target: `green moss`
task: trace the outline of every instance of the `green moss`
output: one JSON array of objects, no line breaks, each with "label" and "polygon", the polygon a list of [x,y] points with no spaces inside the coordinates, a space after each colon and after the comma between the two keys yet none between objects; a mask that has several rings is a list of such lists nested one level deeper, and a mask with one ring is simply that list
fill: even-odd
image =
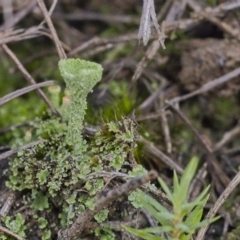
[{"label": "green moss", "polygon": [[134,109],[135,104],[136,100],[136,94],[135,90],[130,90],[128,86],[127,82],[121,81],[122,82],[112,81],[107,84],[101,84],[99,87],[101,90],[106,91],[108,96],[105,97],[110,99],[104,104],[100,106],[95,107],[90,102],[88,107],[86,117],[86,121],[90,124],[99,124],[99,122],[102,122],[102,119],[106,119],[106,121],[114,121],[130,114]]},{"label": "green moss", "polygon": [[[216,98],[211,102],[214,104],[213,107],[215,110],[213,116],[215,122],[216,120],[216,125],[218,128],[218,130],[221,126],[223,129],[231,123],[232,119],[236,118],[238,115],[239,111],[237,102],[238,100],[233,97],[218,97],[220,98]],[[225,117],[228,116],[227,118]]]}]

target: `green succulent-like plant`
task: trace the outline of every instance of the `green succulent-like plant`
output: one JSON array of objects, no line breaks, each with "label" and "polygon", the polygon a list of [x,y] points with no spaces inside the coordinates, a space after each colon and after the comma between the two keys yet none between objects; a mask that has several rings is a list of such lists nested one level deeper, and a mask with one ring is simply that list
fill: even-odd
[{"label": "green succulent-like plant", "polygon": [[180,182],[175,171],[174,174],[173,191],[171,191],[164,181],[159,177],[159,182],[161,186],[167,195],[172,204],[172,212],[167,209],[160,203],[148,195],[147,195],[140,191],[138,192],[140,196],[140,201],[143,207],[158,221],[159,225],[158,227],[153,227],[142,229],[135,229],[130,227],[124,226],[125,229],[131,233],[143,239],[152,240],[163,240],[165,239],[159,235],[164,233],[168,234],[170,240],[189,240],[196,230],[201,227],[209,224],[218,219],[218,217],[208,220],[201,221],[202,216],[204,207],[209,197],[208,191],[209,187],[205,188],[199,196],[192,202],[188,202],[188,191],[189,187],[197,168],[198,160],[195,156],[190,162],[186,168],[182,176]]}]

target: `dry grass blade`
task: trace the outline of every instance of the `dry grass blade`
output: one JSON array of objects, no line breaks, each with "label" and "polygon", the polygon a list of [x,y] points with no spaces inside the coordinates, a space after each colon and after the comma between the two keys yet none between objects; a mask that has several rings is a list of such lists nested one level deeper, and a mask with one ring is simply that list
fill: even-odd
[{"label": "dry grass blade", "polygon": [[57,34],[56,29],[55,29],[53,24],[46,7],[44,1],[40,0],[37,0],[39,6],[42,11],[46,21],[50,30],[55,44],[59,55],[60,59],[64,59],[67,58],[63,48]]},{"label": "dry grass blade", "polygon": [[148,43],[151,33],[150,10],[150,5],[148,0],[144,0],[143,3],[143,7],[141,19],[139,30],[138,36],[139,40],[141,39],[143,40],[143,44],[146,45]]},{"label": "dry grass blade", "polygon": [[27,93],[33,90],[40,89],[38,88],[49,86],[56,84],[56,81],[51,80],[49,81],[48,81],[36,84],[20,89],[8,94],[1,98],[0,99],[0,106],[15,98]]},{"label": "dry grass blade", "polygon": [[238,135],[240,134],[240,126],[238,123],[238,125],[229,131],[224,134],[221,140],[217,143],[215,145],[213,149],[214,151],[218,151],[219,150],[227,143],[232,140]]},{"label": "dry grass blade", "polygon": [[164,40],[162,34],[160,30],[160,27],[157,21],[157,18],[154,5],[154,1],[152,0],[144,0],[143,3],[143,8],[142,13],[139,30],[138,35],[139,40],[142,39],[144,45],[147,45],[151,35],[151,24],[152,22],[158,34],[158,39],[161,44],[162,48],[165,49]]},{"label": "dry grass blade", "polygon": [[[209,219],[213,218],[218,210],[222,205],[234,189],[239,185],[240,181],[240,171],[233,179],[215,203],[213,207],[210,210],[205,219]],[[207,230],[209,226],[210,225],[207,225],[199,230],[196,240],[202,240],[204,237]]]},{"label": "dry grass blade", "polygon": [[[58,0],[54,0],[52,4],[48,13],[49,17],[51,16],[57,4]],[[44,19],[39,25],[39,27],[43,25],[46,21],[46,19]]]},{"label": "dry grass blade", "polygon": [[132,82],[136,82],[142,74],[147,65],[149,61],[153,59],[157,52],[160,46],[159,41],[156,40],[152,42],[152,43],[148,48],[146,52],[146,53],[141,60],[137,65],[135,72],[132,78]]},{"label": "dry grass blade", "polygon": [[215,170],[217,174],[216,175],[212,173],[212,177],[216,180],[219,179],[225,187],[226,185],[227,187],[230,181],[230,180],[227,175],[221,167],[218,160],[217,159],[213,153],[213,152],[209,145],[206,144],[203,139],[199,132],[195,128],[192,124],[190,120],[186,117],[182,111],[181,111],[171,103],[169,102],[166,103],[179,115],[179,116],[189,128],[193,133],[198,141],[202,146],[205,151],[206,151],[208,164],[212,165]]},{"label": "dry grass blade", "polygon": [[158,39],[163,49],[165,49],[166,48],[164,44],[164,40],[163,35],[160,30],[160,27],[157,21],[157,17],[156,14],[153,0],[149,0],[151,5],[151,16],[153,23],[158,35]]},{"label": "dry grass blade", "polygon": [[106,14],[107,13],[102,14],[98,14],[94,12],[90,12],[86,11],[87,12],[80,12],[65,14],[57,13],[53,15],[53,19],[62,19],[76,21],[93,20],[107,22],[113,24],[117,23],[132,24],[136,24],[139,22],[138,18],[126,15]]},{"label": "dry grass blade", "polygon": [[3,14],[4,22],[6,22],[10,19],[12,19],[13,13],[13,9],[12,2],[13,4],[12,0],[3,0],[2,3],[3,10]]},{"label": "dry grass blade", "polygon": [[143,148],[148,154],[156,157],[157,158],[167,166],[168,166],[172,169],[174,169],[177,173],[181,174],[183,173],[183,169],[174,161],[157,148],[150,142],[142,137],[137,141],[141,144],[143,144]]},{"label": "dry grass blade", "polygon": [[[7,19],[8,20],[4,22],[0,27],[0,31],[3,31],[10,28],[14,26],[20,21],[34,8],[36,4],[35,0],[32,1],[32,2],[21,10],[12,17]],[[5,2],[7,2],[6,0]]]},{"label": "dry grass blade", "polygon": [[205,93],[217,87],[222,84],[226,83],[226,82],[234,79],[238,76],[240,75],[240,67],[224,75],[209,82],[208,82],[198,89],[182,96],[176,97],[170,100],[169,103],[174,103],[186,100],[195,96],[201,94]]},{"label": "dry grass blade", "polygon": [[[11,58],[14,62],[18,68],[22,73],[26,79],[29,83],[33,84],[37,83],[35,81],[30,74],[23,65],[17,57],[11,50],[7,45],[3,44],[2,47],[4,50]],[[40,96],[43,100],[49,107],[52,112],[53,113],[57,115],[59,115],[59,114],[55,108],[54,108],[52,104],[48,99],[42,90],[37,88],[37,91]]]}]

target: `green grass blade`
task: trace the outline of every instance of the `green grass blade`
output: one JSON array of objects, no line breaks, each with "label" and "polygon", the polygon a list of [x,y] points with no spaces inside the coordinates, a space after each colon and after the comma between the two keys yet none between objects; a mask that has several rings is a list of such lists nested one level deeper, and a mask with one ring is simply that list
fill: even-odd
[{"label": "green grass blade", "polygon": [[179,186],[180,188],[179,183],[178,177],[176,171],[174,171],[173,187],[173,193],[175,194],[179,192]]},{"label": "green grass blade", "polygon": [[196,208],[191,212],[187,218],[184,223],[189,226],[191,227],[193,225],[200,222],[202,216],[203,210],[203,208],[202,207],[198,207]]},{"label": "green grass blade", "polygon": [[143,239],[150,240],[164,240],[164,238],[162,238],[162,237],[147,233],[144,229],[138,230],[140,229],[135,229],[127,226],[123,226],[123,228],[132,234]]},{"label": "green grass blade", "polygon": [[160,178],[158,178],[158,180],[161,186],[168,197],[171,202],[173,200],[173,196],[170,190],[164,181]]},{"label": "green grass blade", "polygon": [[198,163],[198,161],[197,157],[193,157],[190,162],[185,169],[180,181],[179,191],[175,194],[177,195],[175,196],[179,203],[181,203],[181,204],[187,200],[187,195],[189,187],[190,184],[196,171]]},{"label": "green grass blade", "polygon": [[162,226],[160,227],[153,227],[145,228],[144,231],[148,233],[158,234],[166,232],[169,232],[174,230],[174,227],[170,226]]},{"label": "green grass blade", "polygon": [[194,228],[195,229],[200,228],[204,226],[208,225],[214,222],[215,221],[216,221],[222,216],[217,216],[217,217],[210,219],[205,220],[199,223],[194,224],[190,227],[193,229]]},{"label": "green grass blade", "polygon": [[165,216],[168,212],[168,214],[171,214],[167,209],[162,206],[157,201],[152,198],[148,196],[143,196],[145,197],[141,197],[140,201],[145,209],[160,223],[164,226],[168,226],[169,224],[168,220],[167,219],[164,215],[162,217],[161,213],[165,213]]},{"label": "green grass blade", "polygon": [[202,200],[200,200],[200,198],[195,200],[191,203],[187,203],[183,205],[185,206],[182,206],[182,216],[184,216],[192,211],[192,209],[197,208],[201,208],[203,209],[206,204],[208,199],[209,199],[209,195],[208,195]]}]

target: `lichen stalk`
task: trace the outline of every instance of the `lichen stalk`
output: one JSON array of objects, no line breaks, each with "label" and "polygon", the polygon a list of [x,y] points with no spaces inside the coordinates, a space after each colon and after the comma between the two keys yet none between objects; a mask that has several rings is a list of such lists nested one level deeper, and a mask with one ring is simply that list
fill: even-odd
[{"label": "lichen stalk", "polygon": [[83,123],[87,105],[86,99],[89,92],[91,92],[96,83],[100,81],[102,76],[102,66],[96,63],[83,60],[79,59],[68,59],[64,60],[60,60],[58,65],[59,65],[60,72],[66,84],[67,89],[70,91],[70,96],[71,102],[69,112],[67,117],[68,121],[68,131],[66,140],[70,144],[74,145],[74,149],[81,149],[84,144],[81,133],[83,127]]}]

